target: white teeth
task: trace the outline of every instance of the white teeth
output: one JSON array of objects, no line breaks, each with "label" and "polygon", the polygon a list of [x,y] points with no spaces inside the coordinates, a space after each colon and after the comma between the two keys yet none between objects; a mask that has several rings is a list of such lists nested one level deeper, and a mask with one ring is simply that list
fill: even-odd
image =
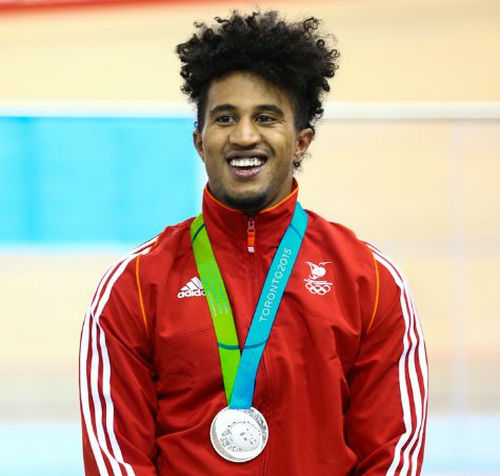
[{"label": "white teeth", "polygon": [[264,160],[260,158],[254,157],[250,158],[234,158],[229,161],[230,165],[236,167],[256,167],[261,166],[264,162]]}]

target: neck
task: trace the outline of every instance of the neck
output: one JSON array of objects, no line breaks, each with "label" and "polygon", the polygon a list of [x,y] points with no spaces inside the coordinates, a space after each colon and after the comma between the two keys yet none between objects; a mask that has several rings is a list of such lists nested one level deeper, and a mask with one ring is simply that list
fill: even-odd
[{"label": "neck", "polygon": [[220,194],[215,193],[211,190],[210,185],[206,186],[211,195],[221,204],[231,209],[240,211],[247,215],[255,215],[261,211],[272,207],[283,201],[291,193],[295,187],[293,182],[285,193],[280,193],[275,199],[269,200],[265,194],[258,195],[246,198],[234,198],[230,196],[220,196]]}]

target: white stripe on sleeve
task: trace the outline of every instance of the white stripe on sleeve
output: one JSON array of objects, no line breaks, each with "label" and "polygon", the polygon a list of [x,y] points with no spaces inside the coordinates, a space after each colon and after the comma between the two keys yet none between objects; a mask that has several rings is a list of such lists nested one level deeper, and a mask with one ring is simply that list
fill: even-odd
[{"label": "white stripe on sleeve", "polygon": [[[109,476],[104,457],[110,462],[113,476],[122,476],[121,464],[124,467],[128,476],[135,476],[132,466],[124,461],[114,430],[114,406],[111,394],[111,369],[105,334],[99,323],[99,318],[102,311],[109,298],[113,286],[131,260],[140,254],[145,254],[151,249],[151,245],[156,241],[156,237],[134,250],[120,259],[117,264],[109,268],[100,281],[85,317],[82,332],[80,355],[80,395],[83,415],[86,429],[91,447],[101,476]],[[90,392],[94,408],[93,417],[90,407],[89,384],[87,376],[87,366],[89,349],[91,354],[90,375]],[[106,429],[103,424],[103,411],[101,403],[101,395],[104,402],[105,410]],[[99,389],[99,372],[101,359],[102,361],[102,385]],[[110,440],[112,452],[107,445],[106,434]]]},{"label": "white stripe on sleeve", "polygon": [[[399,381],[405,431],[399,439],[396,445],[393,460],[385,476],[394,476],[401,465],[399,476],[407,476],[411,467],[411,476],[415,476],[417,468],[418,456],[421,450],[427,413],[428,385],[427,381],[428,373],[423,336],[413,300],[406,281],[402,274],[393,262],[377,248],[369,243],[367,243],[377,261],[387,269],[400,289],[400,303],[405,324],[405,330],[403,338],[403,350],[399,362]],[[419,380],[420,375],[423,383],[423,396]],[[415,416],[415,427],[412,423],[412,409]],[[406,385],[407,377],[409,378],[410,390]]]}]

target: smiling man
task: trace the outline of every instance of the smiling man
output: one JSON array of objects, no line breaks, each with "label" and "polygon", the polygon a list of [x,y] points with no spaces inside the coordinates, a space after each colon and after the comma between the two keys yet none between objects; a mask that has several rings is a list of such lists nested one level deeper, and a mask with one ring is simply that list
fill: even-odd
[{"label": "smiling man", "polygon": [[299,164],[312,139],[312,128],[297,130],[295,124],[292,97],[285,90],[254,73],[242,71],[233,71],[213,80],[207,95],[204,125],[201,131],[196,129],[194,136],[196,148],[205,165],[209,179],[209,190],[217,198],[227,205],[251,214],[276,204],[291,192],[293,179],[294,163]]},{"label": "smiling man", "polygon": [[302,208],[297,200],[298,185],[293,176],[314,136],[314,123],[322,115],[321,98],[336,70],[338,54],[318,32],[318,21],[312,18],[299,23],[287,23],[272,12],[244,16],[236,12],[228,19],[217,19],[213,26],[198,24],[196,34],[176,48],[182,63],[183,90],[198,107],[194,143],[208,174],[201,215],[169,228],[126,256],[103,276],[86,315],[82,332],[80,358],[80,384],[85,469],[87,475],[183,475],[284,476],[419,475],[422,463],[427,407],[427,364],[422,333],[408,287],[399,270],[381,250],[357,238],[351,231]]}]

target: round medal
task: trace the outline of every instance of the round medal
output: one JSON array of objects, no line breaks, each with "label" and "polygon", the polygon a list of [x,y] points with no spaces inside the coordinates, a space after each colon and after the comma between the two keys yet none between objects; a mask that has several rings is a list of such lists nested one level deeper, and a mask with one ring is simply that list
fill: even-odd
[{"label": "round medal", "polygon": [[268,440],[268,427],[264,417],[260,412],[253,407],[249,409],[233,409],[226,407],[216,415],[211,425],[210,432],[210,438],[213,446],[217,453],[224,458],[232,462],[245,462],[253,459],[259,455],[263,450]]}]

